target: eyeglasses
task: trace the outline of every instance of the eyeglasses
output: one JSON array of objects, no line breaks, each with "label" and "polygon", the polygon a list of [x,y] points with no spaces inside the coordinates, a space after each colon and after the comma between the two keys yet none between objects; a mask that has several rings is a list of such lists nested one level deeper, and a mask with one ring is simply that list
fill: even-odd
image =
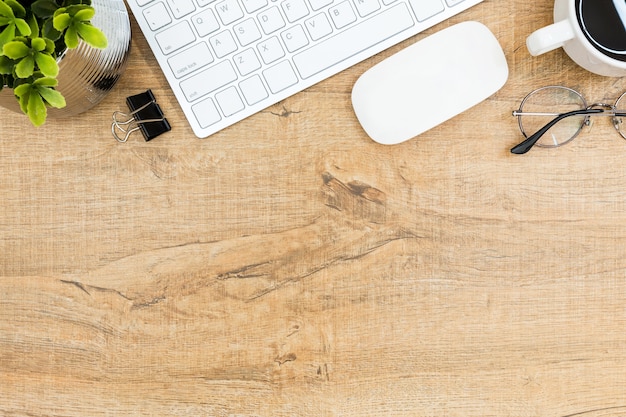
[{"label": "eyeglasses", "polygon": [[[612,104],[596,103],[589,105],[580,93],[570,88],[561,86],[548,86],[534,90],[523,99],[518,110],[513,111],[512,115],[517,117],[521,132],[526,139],[511,149],[513,154],[523,154],[527,152],[534,146],[553,148],[564,145],[577,137],[585,125],[589,125],[591,115],[610,116],[614,127],[621,136],[626,140],[626,129],[622,123],[622,118],[626,116],[626,91]],[[528,132],[532,132],[529,137]]]}]

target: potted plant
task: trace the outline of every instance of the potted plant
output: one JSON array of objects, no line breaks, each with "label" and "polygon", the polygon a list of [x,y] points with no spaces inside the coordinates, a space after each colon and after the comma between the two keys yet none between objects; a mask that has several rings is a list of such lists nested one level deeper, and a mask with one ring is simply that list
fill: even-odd
[{"label": "potted plant", "polygon": [[81,40],[94,48],[103,49],[107,47],[107,36],[90,22],[96,13],[91,0],[0,0],[0,88],[11,88],[22,112],[28,116],[33,125],[40,126],[46,121],[48,107],[61,108],[67,106],[63,94],[57,90],[59,69],[58,61],[67,50],[76,48]]}]

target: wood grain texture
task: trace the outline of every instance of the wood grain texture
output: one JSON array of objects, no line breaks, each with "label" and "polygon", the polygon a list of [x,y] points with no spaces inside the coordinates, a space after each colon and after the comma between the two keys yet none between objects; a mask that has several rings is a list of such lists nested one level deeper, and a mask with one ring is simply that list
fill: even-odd
[{"label": "wood grain texture", "polygon": [[[512,111],[529,90],[553,83],[577,88],[593,101],[610,101],[626,90],[626,80],[593,76],[573,64],[560,50],[536,58],[529,55],[523,41],[533,30],[551,22],[551,1],[486,1],[475,8],[204,140],[195,139],[135,24],[131,63],[117,87],[97,108],[73,120],[50,120],[44,128],[32,129],[22,117],[0,109],[0,416],[361,416],[513,416],[626,417],[626,146],[605,119],[595,120],[576,141],[558,150],[537,149],[524,156],[511,156],[508,149],[521,140]],[[510,79],[504,88],[483,103],[412,141],[390,147],[376,145],[360,128],[350,108],[350,87],[364,70],[423,37],[452,24],[469,19],[484,22],[499,38],[510,66]],[[120,145],[110,135],[111,112],[124,107],[124,98],[151,87],[173,127],[172,132],[146,144],[140,136]]]}]

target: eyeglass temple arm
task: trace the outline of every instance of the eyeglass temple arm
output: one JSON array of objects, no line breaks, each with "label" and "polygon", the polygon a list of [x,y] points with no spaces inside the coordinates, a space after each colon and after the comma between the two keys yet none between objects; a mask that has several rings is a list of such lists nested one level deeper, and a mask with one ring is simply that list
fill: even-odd
[{"label": "eyeglass temple arm", "polygon": [[560,121],[571,116],[595,114],[604,112],[604,109],[593,108],[591,109],[582,109],[560,114],[535,133],[522,142],[511,149],[511,153],[516,154],[524,154],[528,152],[548,130]]}]

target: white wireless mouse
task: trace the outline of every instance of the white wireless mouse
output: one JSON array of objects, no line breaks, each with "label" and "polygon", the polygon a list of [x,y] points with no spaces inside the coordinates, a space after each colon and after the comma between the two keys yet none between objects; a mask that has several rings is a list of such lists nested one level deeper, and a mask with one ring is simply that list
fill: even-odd
[{"label": "white wireless mouse", "polygon": [[360,123],[368,135],[376,142],[388,145],[404,142],[434,127],[486,99],[500,89],[508,78],[508,66],[501,46],[491,31],[479,22],[469,21],[446,28],[408,47],[379,63],[364,73],[355,83],[352,93],[353,108]]}]

